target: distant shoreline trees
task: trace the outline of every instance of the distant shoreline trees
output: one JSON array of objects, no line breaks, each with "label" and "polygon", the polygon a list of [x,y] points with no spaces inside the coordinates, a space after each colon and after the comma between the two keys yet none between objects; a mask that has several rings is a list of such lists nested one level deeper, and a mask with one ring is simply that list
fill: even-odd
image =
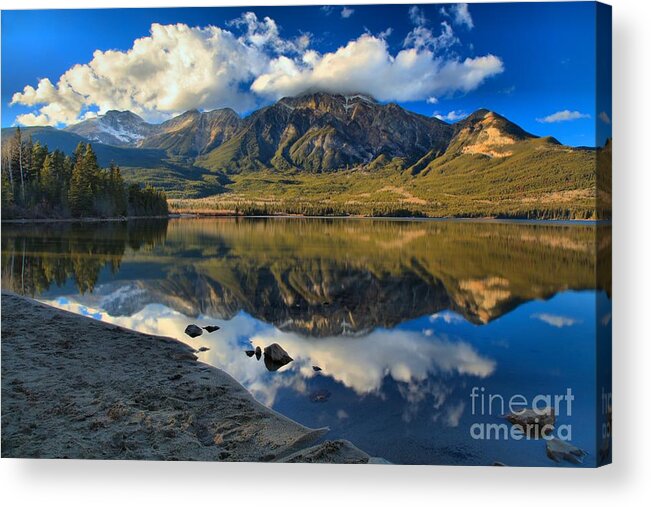
[{"label": "distant shoreline trees", "polygon": [[136,216],[160,216],[169,214],[166,194],[149,186],[142,188],[136,184],[126,186],[119,169],[113,162],[107,170],[99,166],[96,155],[89,143],[80,143],[70,157],[59,150],[51,152],[38,142],[33,143],[30,136],[26,141],[18,127],[11,139],[2,143],[1,166],[2,189],[1,200],[3,218],[76,218],[93,217],[106,218]]}]

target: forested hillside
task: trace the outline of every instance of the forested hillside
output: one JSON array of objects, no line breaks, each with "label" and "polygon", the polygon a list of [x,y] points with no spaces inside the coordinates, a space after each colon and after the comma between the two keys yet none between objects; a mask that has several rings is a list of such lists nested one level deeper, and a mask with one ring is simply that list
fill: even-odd
[{"label": "forested hillside", "polygon": [[79,143],[71,156],[59,150],[51,151],[39,142],[33,142],[31,137],[24,138],[19,127],[10,139],[2,143],[2,218],[62,218],[148,216],[167,215],[167,199],[164,193],[148,186],[142,188],[136,184],[126,185],[118,166],[112,163],[105,169],[100,167],[95,151],[89,143]]}]

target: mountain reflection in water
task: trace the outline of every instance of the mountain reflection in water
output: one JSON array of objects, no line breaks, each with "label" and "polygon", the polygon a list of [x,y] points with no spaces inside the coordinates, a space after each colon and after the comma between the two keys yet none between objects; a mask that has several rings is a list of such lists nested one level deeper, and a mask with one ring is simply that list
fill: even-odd
[{"label": "mountain reflection in water", "polygon": [[[595,287],[595,226],[480,222],[308,219],[184,219],[164,221],[2,226],[2,286],[76,312],[152,334],[172,335],[196,347],[209,347],[199,359],[227,370],[262,402],[309,426],[331,426],[331,437],[346,437],[368,452],[399,463],[449,463],[488,464],[494,459],[514,464],[550,465],[539,442],[476,442],[469,437],[469,389],[476,384],[503,395],[563,392],[571,386],[577,395],[575,422],[586,422],[594,408],[590,371],[594,366],[595,300],[608,297]],[[296,360],[273,374],[243,350],[279,342]],[[182,331],[189,322],[221,325],[220,331],[191,340]],[[574,439],[586,449],[593,447],[593,428]]]}]

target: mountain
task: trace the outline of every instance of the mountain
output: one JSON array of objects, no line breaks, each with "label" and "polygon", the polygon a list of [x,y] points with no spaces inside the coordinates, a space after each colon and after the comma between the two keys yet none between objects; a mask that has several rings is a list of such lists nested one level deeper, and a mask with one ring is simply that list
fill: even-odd
[{"label": "mountain", "polygon": [[206,198],[201,201],[172,203],[176,209],[191,212],[197,209],[245,213],[273,213],[434,216],[559,218],[594,218],[597,183],[596,175],[597,156],[608,151],[564,146],[554,138],[534,136],[498,113],[482,108],[454,125],[409,111],[394,103],[382,104],[363,94],[343,95],[318,92],[282,99],[241,119],[231,108],[205,112],[190,110],[157,126],[148,123],[134,113],[111,111],[100,117],[71,126],[64,131],[31,128],[36,137],[46,138],[50,149],[61,148],[69,154],[80,140],[91,139],[104,166],[112,160],[122,166],[128,181],[153,184],[166,190],[171,198]]},{"label": "mountain", "polygon": [[122,111],[110,110],[105,114],[70,126],[63,130],[77,134],[89,140],[105,144],[117,146],[136,146],[138,142],[144,139],[150,134],[157,129],[157,126],[148,123],[139,116],[129,111]]},{"label": "mountain", "polygon": [[209,169],[236,172],[266,168],[281,170],[296,169],[312,172],[328,172],[351,168],[381,160],[399,158],[414,161],[431,149],[444,150],[453,134],[453,128],[444,122],[407,111],[395,104],[383,105],[364,95],[338,95],[323,93],[313,93],[293,98],[283,98],[275,104],[257,111],[244,120],[238,133],[206,156],[199,159],[197,164]]},{"label": "mountain", "polygon": [[226,108],[203,113],[196,110],[189,111],[163,123],[151,131],[149,136],[145,138],[138,145],[142,147],[163,149],[173,155],[188,156],[193,157],[207,152],[221,145],[232,137],[238,130],[242,121],[237,113],[230,108]]}]

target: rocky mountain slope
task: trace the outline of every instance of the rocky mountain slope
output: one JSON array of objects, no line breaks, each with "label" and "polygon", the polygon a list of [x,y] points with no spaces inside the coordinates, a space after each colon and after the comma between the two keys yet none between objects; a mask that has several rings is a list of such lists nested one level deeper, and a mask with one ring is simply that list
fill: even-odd
[{"label": "rocky mountain slope", "polygon": [[453,134],[453,127],[439,120],[412,113],[395,104],[383,105],[364,95],[349,96],[315,93],[293,98],[283,98],[275,104],[257,111],[243,121],[240,131],[227,142],[199,160],[200,165],[215,170],[239,171],[272,168],[279,170],[297,169],[312,172],[328,172],[352,168],[382,159],[386,161],[396,158],[414,161],[430,150],[444,151]]},{"label": "rocky mountain slope", "polygon": [[207,152],[221,145],[232,137],[238,130],[242,121],[234,110],[226,108],[203,113],[196,110],[186,112],[157,126],[149,136],[138,142],[138,146],[148,148],[156,148],[163,149],[173,155],[188,156],[193,157]]},{"label": "rocky mountain slope", "polygon": [[122,111],[110,110],[106,114],[69,126],[65,130],[79,135],[91,141],[95,141],[105,144],[117,146],[137,146],[138,143],[157,130],[157,126],[148,123],[139,116],[129,111]]},{"label": "rocky mountain slope", "polygon": [[63,130],[37,128],[26,129],[37,140],[70,153],[79,140],[90,139],[95,147],[105,147],[106,155],[114,155],[128,181],[152,184],[167,191],[171,198],[204,198],[193,203],[179,202],[175,208],[188,211],[203,210],[324,214],[467,216],[497,216],[543,218],[589,218],[595,216],[596,150],[567,147],[551,137],[536,137],[493,111],[481,109],[454,125],[406,110],[396,104],[382,104],[363,94],[350,95],[313,93],[284,98],[243,118],[228,108],[203,113],[193,109],[156,126],[131,113],[114,111]]}]

